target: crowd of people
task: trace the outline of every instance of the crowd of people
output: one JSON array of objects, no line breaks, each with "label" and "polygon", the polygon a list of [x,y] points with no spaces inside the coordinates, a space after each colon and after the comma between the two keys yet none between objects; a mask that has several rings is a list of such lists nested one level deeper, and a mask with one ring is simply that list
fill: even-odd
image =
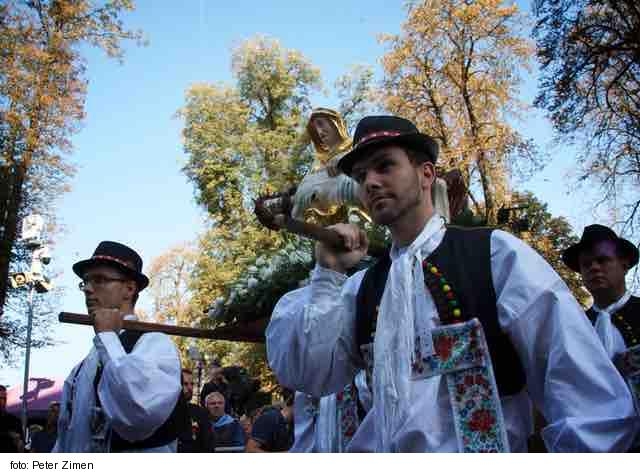
[{"label": "crowd of people", "polygon": [[[182,453],[249,452],[267,451],[272,452],[288,451],[293,443],[293,419],[291,411],[292,394],[285,394],[284,402],[257,407],[241,408],[242,414],[230,407],[233,396],[232,390],[222,374],[223,369],[217,361],[211,364],[211,376],[202,388],[199,398],[203,402],[196,404],[191,402],[194,396],[194,382],[192,370],[184,367],[181,372],[182,389],[181,396],[184,408],[178,418],[180,423],[177,427],[176,451]],[[7,453],[14,452],[49,453],[53,451],[58,437],[58,423],[60,411],[60,402],[51,402],[46,419],[29,421],[28,436],[23,435],[22,423],[19,418],[6,411],[6,388],[0,385],[0,452]]]},{"label": "crowd of people", "polygon": [[211,366],[209,379],[202,388],[199,396],[200,405],[192,403],[194,384],[192,371],[184,368],[182,372],[183,397],[187,403],[187,421],[186,426],[178,437],[177,451],[186,453],[207,452],[246,452],[265,451],[276,452],[287,451],[292,445],[293,431],[292,418],[288,417],[288,421],[280,421],[287,415],[289,400],[293,397],[287,394],[283,405],[278,404],[257,407],[238,406],[234,407],[230,401],[233,397],[233,392],[223,375],[223,369],[215,360]]},{"label": "crowd of people", "polygon": [[[640,449],[638,401],[640,390],[640,300],[627,290],[625,276],[638,262],[638,248],[602,225],[587,226],[579,242],[563,251],[562,259],[569,268],[580,273],[595,302],[586,314],[554,269],[527,244],[507,232],[489,228],[461,228],[449,225],[434,209],[432,198],[438,149],[436,141],[407,120],[393,116],[369,116],[358,122],[352,145],[335,161],[338,170],[358,183],[358,195],[373,222],[390,230],[392,247],[368,269],[357,269],[368,249],[367,235],[355,224],[341,223],[329,227],[344,241],[342,250],[318,242],[315,251],[316,264],[308,285],[284,295],[277,304],[266,332],[268,362],[282,386],[290,390],[282,404],[248,412],[239,408],[220,365],[214,362],[195,404],[193,373],[182,367],[178,351],[166,334],[124,331],[122,321],[133,318],[138,293],[148,285],[138,253],[119,242],[100,242],[91,258],[73,264],[95,331],[92,350],[71,372],[65,383],[56,430],[48,423],[36,445],[52,445],[52,452],[345,452],[526,452],[534,431],[534,412],[544,420],[538,433],[547,452],[626,452]],[[329,114],[317,137],[331,143],[331,122]],[[0,412],[3,427],[12,423]]]}]

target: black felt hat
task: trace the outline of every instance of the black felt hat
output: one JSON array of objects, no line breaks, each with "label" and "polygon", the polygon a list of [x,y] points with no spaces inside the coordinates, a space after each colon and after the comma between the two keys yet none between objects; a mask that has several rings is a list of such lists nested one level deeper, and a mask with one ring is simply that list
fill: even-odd
[{"label": "black felt hat", "polygon": [[120,243],[109,241],[103,241],[98,246],[90,259],[83,260],[74,264],[72,268],[75,274],[82,278],[90,267],[98,265],[111,265],[136,281],[140,291],[148,286],[149,282],[148,278],[141,272],[143,264],[141,257],[132,249],[127,246]]},{"label": "black felt hat", "polygon": [[425,153],[429,161],[435,164],[438,156],[438,143],[428,135],[421,133],[411,121],[397,116],[369,116],[364,118],[358,123],[354,135],[352,150],[341,158],[337,165],[344,174],[350,175],[354,164],[363,157],[368,155],[372,149],[378,146],[395,144],[408,147]]},{"label": "black felt hat", "polygon": [[627,240],[618,237],[614,231],[607,227],[599,224],[586,226],[579,242],[571,246],[564,251],[562,255],[563,262],[573,271],[580,272],[579,261],[579,256],[581,252],[592,247],[597,243],[604,241],[612,241],[617,245],[621,253],[630,260],[631,267],[635,266],[638,262],[639,258],[639,250],[634,244]]}]

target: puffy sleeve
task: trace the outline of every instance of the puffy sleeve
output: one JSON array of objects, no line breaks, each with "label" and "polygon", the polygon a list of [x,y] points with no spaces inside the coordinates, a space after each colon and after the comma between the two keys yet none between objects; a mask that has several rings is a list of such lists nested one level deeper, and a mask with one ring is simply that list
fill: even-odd
[{"label": "puffy sleeve", "polygon": [[362,363],[355,339],[355,318],[356,294],[365,271],[359,272],[349,278],[333,271],[318,266],[314,269],[309,286],[288,293],[280,299],[275,308],[266,333],[268,362],[281,384],[295,390],[310,394],[318,398],[342,390],[345,385],[351,382]]},{"label": "puffy sleeve", "polygon": [[566,285],[546,261],[530,247],[506,232],[494,231],[491,238],[492,276],[496,292],[499,322],[512,341],[519,355],[526,373],[528,389],[532,399],[547,421],[542,436],[548,450],[554,452],[627,451],[638,428],[631,397],[623,380],[605,352],[584,312]]},{"label": "puffy sleeve", "polygon": [[125,439],[131,442],[145,440],[168,419],[174,408],[181,390],[180,377],[180,362],[177,350],[168,336],[161,333],[149,333],[142,335],[130,353],[126,353],[117,335],[113,332],[104,332],[94,336],[94,343],[103,366],[103,372],[98,387],[98,395],[106,415],[110,419],[112,427]]}]

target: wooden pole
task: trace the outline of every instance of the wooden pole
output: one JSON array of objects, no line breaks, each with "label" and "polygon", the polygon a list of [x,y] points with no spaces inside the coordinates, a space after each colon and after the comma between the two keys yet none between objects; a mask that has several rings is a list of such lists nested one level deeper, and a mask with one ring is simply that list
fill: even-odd
[{"label": "wooden pole", "polygon": [[[264,342],[264,334],[254,334],[249,335],[238,332],[237,327],[229,326],[222,327],[215,329],[204,329],[180,326],[169,325],[133,320],[123,320],[123,328],[127,330],[146,332],[161,332],[169,335],[216,340],[255,342]],[[58,317],[60,322],[81,325],[93,326],[93,322],[89,315],[65,312],[61,312]]]}]

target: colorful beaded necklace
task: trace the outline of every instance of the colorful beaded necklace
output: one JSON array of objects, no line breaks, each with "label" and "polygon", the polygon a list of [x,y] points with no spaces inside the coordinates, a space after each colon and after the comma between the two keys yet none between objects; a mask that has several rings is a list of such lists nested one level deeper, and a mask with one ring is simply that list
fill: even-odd
[{"label": "colorful beaded necklace", "polygon": [[[446,325],[464,321],[462,310],[458,299],[450,283],[437,267],[425,258],[422,263],[424,274],[425,285],[432,297],[436,306],[442,325]],[[372,319],[371,335],[371,339],[374,340],[379,310],[379,304],[375,309],[375,313]]]},{"label": "colorful beaded necklace", "polygon": [[621,332],[626,340],[630,340],[632,346],[638,344],[638,334],[621,313],[616,313],[614,316],[614,323]]}]

